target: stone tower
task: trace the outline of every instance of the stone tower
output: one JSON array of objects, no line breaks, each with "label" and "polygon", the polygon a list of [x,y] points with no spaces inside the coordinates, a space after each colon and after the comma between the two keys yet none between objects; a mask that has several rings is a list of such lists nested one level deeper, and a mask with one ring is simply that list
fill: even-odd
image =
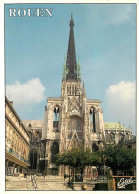
[{"label": "stone tower", "polygon": [[74,35],[74,22],[71,14],[70,26],[70,30],[68,47],[67,56],[64,62],[63,73],[62,85],[61,92],[61,97],[59,98],[52,97],[47,99],[47,105],[45,109],[44,125],[42,133],[42,140],[46,142],[45,160],[47,161],[47,167],[50,171],[55,168],[54,161],[54,155],[70,149],[75,146],[79,147],[83,146],[85,150],[87,148],[96,150],[103,146],[104,136],[104,130],[103,113],[101,108],[101,104],[100,100],[89,100],[86,98],[85,85],[81,83],[80,67],[79,60],[77,64],[76,57]]}]

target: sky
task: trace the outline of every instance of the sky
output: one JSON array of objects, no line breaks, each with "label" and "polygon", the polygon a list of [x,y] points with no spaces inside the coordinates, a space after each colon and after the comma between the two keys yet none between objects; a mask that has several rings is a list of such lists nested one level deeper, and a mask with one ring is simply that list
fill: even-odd
[{"label": "sky", "polygon": [[[74,33],[76,52],[76,58],[80,60],[81,68],[81,78],[84,82],[87,96],[88,99],[99,99],[102,103],[104,122],[119,122],[128,128],[131,127],[134,135],[136,132],[136,4],[13,4],[5,5],[5,71],[6,95],[8,99],[14,101],[14,107],[21,119],[26,120],[43,120],[44,116],[44,108],[47,103],[47,97],[61,97],[62,74],[64,61],[64,56],[66,56],[68,47],[70,17],[72,11],[74,22]],[[18,17],[9,17],[9,9],[14,7],[17,11],[21,8],[26,10],[29,8],[52,8],[52,16],[42,17]]]}]

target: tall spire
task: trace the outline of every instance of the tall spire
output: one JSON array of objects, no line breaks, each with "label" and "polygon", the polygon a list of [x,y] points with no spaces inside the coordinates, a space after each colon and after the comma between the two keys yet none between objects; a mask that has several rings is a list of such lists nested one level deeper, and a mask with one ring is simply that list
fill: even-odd
[{"label": "tall spire", "polygon": [[77,69],[76,56],[75,49],[74,34],[74,29],[73,31],[74,24],[73,17],[71,13],[71,18],[69,26],[70,26],[70,31],[69,38],[68,49],[67,54],[66,67],[67,71],[66,80],[72,80],[77,81]]}]

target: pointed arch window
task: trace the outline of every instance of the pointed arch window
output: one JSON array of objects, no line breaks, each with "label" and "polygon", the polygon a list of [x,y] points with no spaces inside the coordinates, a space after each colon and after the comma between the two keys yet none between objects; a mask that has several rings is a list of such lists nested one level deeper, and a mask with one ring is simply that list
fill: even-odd
[{"label": "pointed arch window", "polygon": [[59,119],[59,107],[57,105],[54,109],[53,116],[53,127],[58,127]]},{"label": "pointed arch window", "polygon": [[91,108],[90,111],[90,125],[93,132],[96,133],[96,129],[95,116],[95,112],[93,108]]}]

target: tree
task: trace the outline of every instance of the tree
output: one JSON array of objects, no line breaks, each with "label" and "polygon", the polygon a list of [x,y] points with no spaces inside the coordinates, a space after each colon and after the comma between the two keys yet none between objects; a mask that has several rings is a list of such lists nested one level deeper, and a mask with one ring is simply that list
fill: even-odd
[{"label": "tree", "polygon": [[74,150],[70,150],[72,151],[67,151],[63,153],[59,154],[56,155],[56,159],[55,162],[56,160],[56,165],[60,166],[59,165],[69,166],[69,183],[70,181],[70,169],[71,167],[75,167],[76,161],[76,157],[74,153]]},{"label": "tree", "polygon": [[125,173],[133,168],[136,164],[136,155],[135,151],[130,150],[132,149],[127,148],[120,144],[116,145],[109,145],[105,147],[103,153],[106,160],[106,165],[110,167],[113,172],[114,175],[116,175],[116,171],[119,170],[124,172]]},{"label": "tree", "polygon": [[73,148],[72,149],[61,154],[59,154],[57,155],[56,164],[58,165],[62,165],[69,166],[69,168],[78,169],[80,171],[82,182],[83,180],[83,173],[86,167],[89,166],[97,166],[101,164],[101,157],[96,153],[97,152],[93,153],[89,150],[86,150],[85,152],[84,148],[81,148],[79,149],[75,147]]}]

